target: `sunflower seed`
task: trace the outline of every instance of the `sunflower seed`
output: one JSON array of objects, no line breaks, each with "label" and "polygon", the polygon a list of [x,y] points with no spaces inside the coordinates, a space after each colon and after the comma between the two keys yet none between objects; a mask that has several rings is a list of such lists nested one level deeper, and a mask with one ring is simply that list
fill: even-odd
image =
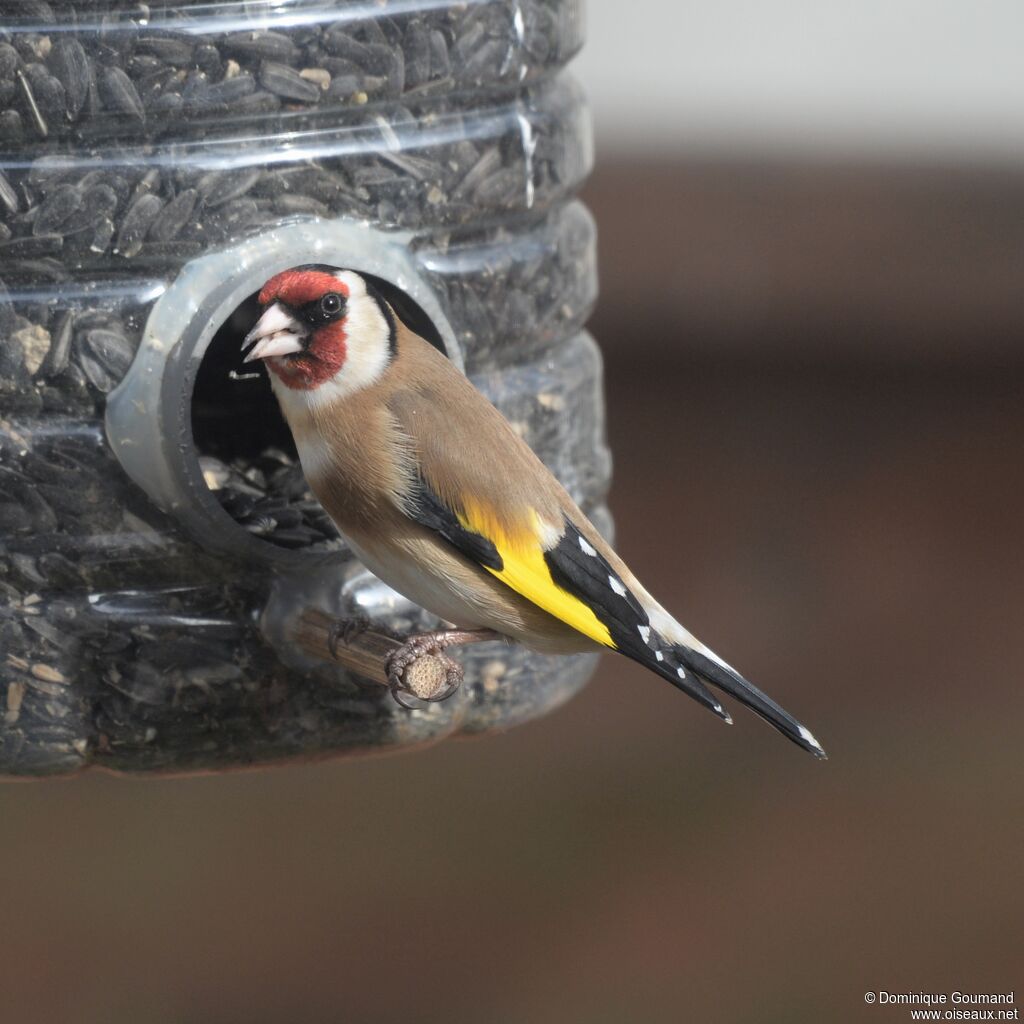
[{"label": "sunflower seed", "polygon": [[140,36],[135,41],[135,49],[137,53],[151,55],[168,64],[175,65],[184,65],[189,63],[193,56],[193,45],[187,37],[157,36]]},{"label": "sunflower seed", "polygon": [[115,380],[119,380],[127,370],[134,357],[133,347],[125,337],[118,332],[101,328],[94,328],[85,334],[85,343],[88,348]]},{"label": "sunflower seed", "polygon": [[45,378],[59,375],[67,366],[74,325],[74,316],[72,310],[64,310],[58,316],[53,332],[49,349],[38,371],[39,376]]},{"label": "sunflower seed", "polygon": [[198,180],[197,189],[206,206],[212,209],[242,196],[255,186],[263,173],[259,168],[243,167],[236,170],[224,172],[210,172]]},{"label": "sunflower seed", "polygon": [[138,253],[150,228],[163,207],[163,202],[156,195],[146,192],[137,198],[127,211],[117,235],[114,252],[127,258],[134,256]]},{"label": "sunflower seed", "polygon": [[227,79],[215,85],[208,86],[205,90],[191,98],[192,104],[198,108],[211,108],[228,106],[235,103],[254,92],[256,88],[256,80],[248,73],[242,73],[232,78]]},{"label": "sunflower seed", "polygon": [[264,61],[260,68],[260,82],[268,91],[285,99],[313,103],[320,99],[321,90],[316,84],[305,79],[293,68],[286,65],[270,61]]},{"label": "sunflower seed", "polygon": [[431,76],[435,78],[445,78],[451,74],[451,63],[446,39],[443,32],[434,29],[429,35]]},{"label": "sunflower seed", "polygon": [[5,243],[0,244],[0,256],[11,258],[31,258],[49,255],[60,251],[63,244],[63,236],[51,233],[12,239]]},{"label": "sunflower seed", "polygon": [[105,106],[113,112],[123,114],[141,122],[145,122],[145,109],[134,84],[122,69],[116,66],[106,68],[98,77],[100,96]]},{"label": "sunflower seed", "polygon": [[18,214],[20,207],[19,199],[17,193],[4,173],[0,170],[0,201],[7,209],[10,214]]},{"label": "sunflower seed", "polygon": [[104,253],[109,247],[113,238],[116,229],[113,220],[108,217],[101,220],[96,226],[89,247],[91,252],[98,254]]},{"label": "sunflower seed", "polygon": [[32,233],[36,236],[55,233],[79,208],[82,200],[81,194],[75,186],[65,184],[58,187],[52,191],[38,208],[32,227]]},{"label": "sunflower seed", "polygon": [[92,228],[104,219],[108,218],[115,212],[118,200],[113,188],[105,184],[93,184],[80,193],[78,207],[61,226],[62,232],[66,235]]},{"label": "sunflower seed", "polygon": [[217,47],[211,44],[201,44],[195,48],[192,58],[194,65],[211,80],[219,79],[223,73],[223,62]]},{"label": "sunflower seed", "polygon": [[225,41],[225,46],[228,51],[247,57],[274,61],[287,62],[295,58],[296,48],[288,36],[275,32],[261,32],[241,33],[229,36]]},{"label": "sunflower seed", "polygon": [[167,242],[174,239],[191,217],[196,206],[199,194],[196,189],[186,189],[167,204],[159,213],[153,222],[149,230],[148,237],[151,241],[160,242]]},{"label": "sunflower seed", "polygon": [[70,120],[77,120],[87,100],[90,80],[89,60],[80,41],[62,33],[54,45],[49,57],[48,62],[53,74],[61,83],[64,89],[67,115]]},{"label": "sunflower seed", "polygon": [[7,335],[14,329],[16,322],[16,316],[9,292],[4,282],[0,279],[0,334]]},{"label": "sunflower seed", "polygon": [[22,119],[18,111],[11,109],[0,112],[0,140],[13,143],[19,142],[23,135],[23,128]]},{"label": "sunflower seed", "polygon": [[14,77],[15,71],[21,64],[21,60],[15,48],[8,43],[0,41],[0,80],[12,81]]}]

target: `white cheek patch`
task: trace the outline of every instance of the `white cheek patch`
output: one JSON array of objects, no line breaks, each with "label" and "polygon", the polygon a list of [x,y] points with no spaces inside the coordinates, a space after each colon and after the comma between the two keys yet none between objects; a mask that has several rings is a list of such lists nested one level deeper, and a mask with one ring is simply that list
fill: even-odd
[{"label": "white cheek patch", "polygon": [[[390,359],[390,334],[388,322],[376,301],[367,294],[365,283],[359,275],[350,271],[337,271],[335,276],[347,292],[346,313],[344,324],[346,339],[346,354],[344,363],[335,375],[315,388],[307,391],[285,387],[275,388],[283,403],[303,406],[308,409],[330,404],[374,383],[383,373]],[[283,392],[288,392],[288,398],[284,398]]]}]

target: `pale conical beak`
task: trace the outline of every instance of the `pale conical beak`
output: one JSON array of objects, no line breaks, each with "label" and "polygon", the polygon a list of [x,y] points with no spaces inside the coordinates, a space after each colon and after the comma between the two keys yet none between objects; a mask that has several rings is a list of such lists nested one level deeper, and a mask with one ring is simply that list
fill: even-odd
[{"label": "pale conical beak", "polygon": [[302,351],[306,333],[305,329],[278,303],[273,303],[264,312],[254,327],[246,336],[243,342],[242,351],[253,346],[246,356],[244,362],[297,353]]}]

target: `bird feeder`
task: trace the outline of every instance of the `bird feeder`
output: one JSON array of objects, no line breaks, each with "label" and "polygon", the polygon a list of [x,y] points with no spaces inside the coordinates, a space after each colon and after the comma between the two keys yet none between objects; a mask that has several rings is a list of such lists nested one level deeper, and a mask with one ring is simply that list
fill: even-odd
[{"label": "bird feeder", "polygon": [[599,526],[608,526],[603,503],[609,476],[597,349],[582,327],[595,298],[594,225],[575,195],[592,162],[585,104],[563,67],[580,46],[580,10],[573,0],[384,1],[248,0],[244,2],[27,0],[0,15],[0,774],[64,774],[93,764],[124,771],[211,770],[291,758],[374,752],[508,727],[552,709],[577,691],[593,668],[593,657],[551,658],[499,643],[464,650],[465,684],[447,700],[404,708],[373,680],[373,665],[342,667],[326,652],[332,622],[362,620],[369,650],[436,623],[356,563],[305,485],[291,440],[265,380],[241,371],[238,345],[255,318],[255,294],[271,274],[304,262],[331,263],[369,275],[406,321],[446,353],[500,409]]}]

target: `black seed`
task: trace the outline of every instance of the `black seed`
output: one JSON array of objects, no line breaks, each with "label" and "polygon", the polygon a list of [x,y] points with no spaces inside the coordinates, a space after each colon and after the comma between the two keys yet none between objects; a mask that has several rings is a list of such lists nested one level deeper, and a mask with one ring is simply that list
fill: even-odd
[{"label": "black seed", "polygon": [[0,245],[0,257],[11,258],[30,258],[49,255],[60,251],[63,244],[63,237],[58,234],[47,234],[13,239]]},{"label": "black seed", "polygon": [[256,88],[256,82],[252,75],[244,72],[214,85],[207,86],[206,89],[190,97],[190,102],[196,109],[225,107],[233,104],[254,92]]},{"label": "black seed", "polygon": [[78,189],[71,185],[65,184],[59,186],[52,191],[38,208],[32,227],[32,233],[37,236],[55,233],[80,207],[82,196]]},{"label": "black seed", "polygon": [[114,251],[120,255],[130,258],[138,253],[150,228],[163,207],[163,202],[156,195],[146,192],[139,196],[129,208],[121,224]]},{"label": "black seed", "polygon": [[157,74],[170,76],[174,74],[173,69],[169,68],[158,58],[153,56],[136,54],[129,61],[125,69],[131,78],[136,81],[137,85],[140,89],[149,76]]},{"label": "black seed", "polygon": [[14,332],[5,332],[6,336],[0,346],[0,390],[7,392],[15,392],[23,389],[28,386],[30,376],[25,365],[25,356],[23,344]]},{"label": "black seed", "polygon": [[0,112],[0,141],[15,143],[20,141],[23,136],[22,118],[16,110],[9,109]]},{"label": "black seed", "polygon": [[277,112],[282,105],[279,98],[273,94],[265,91],[258,91],[230,104],[230,109],[233,115],[246,118]]},{"label": "black seed", "polygon": [[135,49],[137,53],[152,55],[168,64],[180,66],[188,64],[192,60],[193,54],[193,44],[186,38],[167,36],[143,36],[135,39]]},{"label": "black seed", "polygon": [[325,57],[318,63],[331,74],[332,80],[343,77],[352,77],[361,82],[365,74],[359,64],[349,59],[341,57]]},{"label": "black seed", "polygon": [[124,114],[141,122],[145,122],[145,112],[143,104],[134,84],[124,71],[118,67],[109,67],[100,73],[98,80],[100,96],[106,108],[112,112]]},{"label": "black seed", "polygon": [[34,521],[29,511],[20,504],[5,502],[0,501],[0,535],[11,535],[17,533],[30,532],[34,526]]},{"label": "black seed", "polygon": [[497,147],[490,147],[482,154],[468,171],[453,192],[453,198],[460,198],[472,196],[485,179],[501,166],[501,153]]},{"label": "black seed", "polygon": [[39,108],[51,129],[59,129],[67,122],[67,107],[65,89],[58,79],[51,75],[42,63],[35,63],[25,67],[25,74],[31,85],[35,100]]},{"label": "black seed", "polygon": [[166,118],[175,119],[184,106],[183,98],[178,94],[172,93],[163,93],[154,99],[150,109],[155,118],[162,119]]},{"label": "black seed", "polygon": [[219,52],[216,46],[209,44],[201,44],[195,48],[192,58],[194,65],[211,80],[220,79],[223,69],[223,63]]},{"label": "black seed", "polygon": [[52,7],[44,0],[20,0],[18,12],[21,18],[34,25],[47,25],[54,24],[56,20]]},{"label": "black seed", "polygon": [[67,365],[74,326],[74,313],[70,310],[64,310],[59,314],[51,336],[51,344],[37,375],[44,378],[55,376],[63,372]]},{"label": "black seed", "polygon": [[474,82],[484,79],[490,69],[496,66],[500,67],[508,54],[508,43],[502,40],[494,39],[487,42],[476,50],[465,62],[463,68],[463,75]]},{"label": "black seed", "polygon": [[308,547],[319,542],[321,538],[320,532],[303,526],[299,526],[289,529],[276,529],[272,531],[272,538],[274,543],[284,547],[294,549]]},{"label": "black seed", "polygon": [[117,195],[109,185],[99,183],[90,185],[81,194],[78,209],[63,223],[61,230],[65,235],[94,228],[98,223],[112,216],[118,204]]},{"label": "black seed", "polygon": [[103,328],[95,328],[88,331],[85,336],[85,344],[92,353],[115,379],[120,379],[128,369],[134,357],[134,351],[130,342],[121,333]]},{"label": "black seed", "polygon": [[190,107],[196,104],[209,87],[209,81],[206,75],[197,69],[189,72],[185,80],[181,93],[182,98],[186,105]]},{"label": "black seed", "polygon": [[101,362],[90,353],[86,351],[81,354],[79,358],[80,367],[87,381],[103,394],[109,393],[116,386],[117,381],[106,369]]},{"label": "black seed", "polygon": [[64,89],[67,114],[71,120],[77,120],[86,102],[89,90],[90,76],[89,62],[81,43],[76,39],[62,33],[52,47],[48,62],[53,74],[61,83]]},{"label": "black seed", "polygon": [[18,213],[20,206],[19,199],[17,193],[4,173],[0,170],[0,203],[12,214]]},{"label": "black seed", "polygon": [[89,246],[90,251],[99,254],[106,252],[110,245],[115,233],[115,226],[113,220],[106,218],[99,222],[94,230]]},{"label": "black seed", "polygon": [[451,63],[446,39],[443,32],[435,30],[430,33],[430,50],[431,78],[445,78],[451,74]]},{"label": "black seed", "polygon": [[0,334],[6,335],[14,330],[16,322],[16,316],[9,292],[4,282],[0,279]]},{"label": "black seed", "polygon": [[197,188],[207,207],[213,208],[244,195],[258,182],[262,174],[260,168],[242,167],[237,170],[224,172],[210,172],[198,180]]},{"label": "black seed", "polygon": [[251,198],[240,198],[221,205],[217,209],[209,211],[205,218],[205,229],[216,238],[228,237],[238,230],[249,225],[255,221],[259,212],[257,205]]},{"label": "black seed", "polygon": [[224,46],[227,50],[242,56],[258,59],[286,62],[293,60],[296,54],[296,47],[286,35],[274,32],[237,33],[226,38]]},{"label": "black seed", "polygon": [[271,534],[275,529],[277,525],[276,521],[272,517],[265,515],[256,515],[245,520],[242,524],[247,531],[258,536],[263,536]]},{"label": "black seed", "polygon": [[414,88],[425,83],[430,79],[431,69],[430,35],[421,21],[415,20],[406,28],[403,43],[405,62],[405,75],[406,85],[410,88]]},{"label": "black seed", "polygon": [[313,215],[325,217],[329,215],[330,211],[326,204],[311,196],[301,195],[286,195],[279,196],[274,203],[274,207],[280,215],[289,216],[299,214]]},{"label": "black seed", "polygon": [[186,189],[167,204],[159,213],[149,230],[148,237],[152,242],[167,242],[173,240],[191,218],[200,194],[194,189]]},{"label": "black seed", "polygon": [[266,90],[284,98],[300,102],[315,103],[319,101],[322,91],[316,84],[305,79],[292,67],[271,61],[264,61],[260,68],[260,82]]},{"label": "black seed", "polygon": [[162,183],[161,171],[155,167],[151,167],[142,174],[135,184],[128,199],[129,206],[133,205],[142,196],[146,194],[154,194],[160,191]]},{"label": "black seed", "polygon": [[9,81],[13,81],[14,77],[15,71],[21,64],[21,60],[13,46],[5,42],[0,42],[0,80]]},{"label": "black seed", "polygon": [[333,77],[327,92],[328,97],[345,100],[350,98],[363,89],[363,76],[361,72],[357,75],[340,75]]},{"label": "black seed", "polygon": [[349,59],[361,68],[365,68],[370,58],[367,46],[351,37],[344,28],[337,27],[329,30],[324,38],[324,46],[327,52],[335,56]]}]

